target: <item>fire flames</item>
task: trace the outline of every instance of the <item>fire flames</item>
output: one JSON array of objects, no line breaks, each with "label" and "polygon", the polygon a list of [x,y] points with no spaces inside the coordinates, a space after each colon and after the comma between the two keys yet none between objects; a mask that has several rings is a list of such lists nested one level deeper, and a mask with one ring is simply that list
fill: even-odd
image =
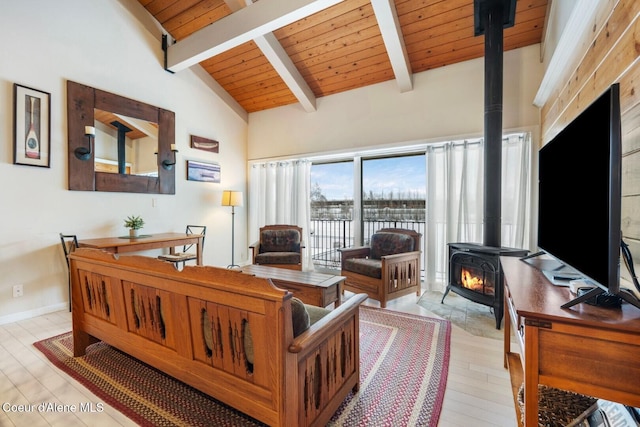
[{"label": "fire flames", "polygon": [[477,276],[473,275],[468,269],[462,268],[461,273],[461,280],[462,284],[465,288],[480,292],[482,292],[484,285],[483,280]]}]

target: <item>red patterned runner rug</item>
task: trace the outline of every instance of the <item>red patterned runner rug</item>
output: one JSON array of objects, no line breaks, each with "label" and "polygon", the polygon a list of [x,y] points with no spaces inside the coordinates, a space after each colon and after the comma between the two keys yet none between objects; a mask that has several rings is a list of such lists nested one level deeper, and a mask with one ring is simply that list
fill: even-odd
[{"label": "red patterned runner rug", "polygon": [[[361,381],[359,393],[349,394],[328,425],[342,426],[437,426],[445,390],[449,363],[451,326],[449,321],[363,306],[360,310]],[[261,426],[261,423],[125,354],[101,342],[88,346],[86,356],[72,358],[72,338],[70,332],[33,344],[55,365],[85,386],[105,403],[109,404],[142,426]]]}]

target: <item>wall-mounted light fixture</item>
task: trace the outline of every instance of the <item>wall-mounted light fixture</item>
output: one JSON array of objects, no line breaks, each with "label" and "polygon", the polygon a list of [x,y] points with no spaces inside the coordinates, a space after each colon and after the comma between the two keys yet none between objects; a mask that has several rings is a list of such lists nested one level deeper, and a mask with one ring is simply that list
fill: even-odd
[{"label": "wall-mounted light fixture", "polygon": [[95,135],[95,128],[92,126],[85,126],[85,135],[89,141],[89,148],[83,147],[79,147],[75,149],[74,153],[76,157],[80,160],[85,161],[90,159],[92,154],[93,142]]},{"label": "wall-mounted light fixture", "polygon": [[176,154],[178,151],[176,147],[176,144],[171,144],[171,150],[173,158],[173,162],[169,161],[171,160],[166,160],[166,159],[162,161],[162,167],[166,170],[171,170],[176,163]]}]

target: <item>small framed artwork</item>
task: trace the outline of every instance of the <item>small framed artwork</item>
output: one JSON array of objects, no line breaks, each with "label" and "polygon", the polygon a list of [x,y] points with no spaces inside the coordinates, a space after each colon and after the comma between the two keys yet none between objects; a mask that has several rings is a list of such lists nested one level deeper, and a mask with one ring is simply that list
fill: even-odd
[{"label": "small framed artwork", "polygon": [[214,140],[209,139],[193,135],[191,135],[191,148],[193,148],[211,152],[218,153],[219,151],[219,142]]},{"label": "small framed artwork", "polygon": [[216,163],[207,163],[196,161],[187,160],[187,180],[195,181],[206,182],[220,183],[220,165]]},{"label": "small framed artwork", "polygon": [[18,164],[43,167],[50,167],[50,93],[41,91],[14,83],[14,164]]}]

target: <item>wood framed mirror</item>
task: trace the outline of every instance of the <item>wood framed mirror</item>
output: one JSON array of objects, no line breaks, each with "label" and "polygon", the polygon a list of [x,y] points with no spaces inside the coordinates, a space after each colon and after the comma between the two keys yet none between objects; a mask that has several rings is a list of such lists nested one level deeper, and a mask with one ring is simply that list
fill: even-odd
[{"label": "wood framed mirror", "polygon": [[[175,167],[163,167],[163,163],[175,163],[175,153],[171,151],[175,140],[175,114],[167,110],[75,82],[67,81],[68,165],[69,190],[170,194],[175,194]],[[111,123],[102,118],[105,115],[112,115],[128,123],[143,122],[152,127],[157,127],[157,143],[155,165],[157,174],[147,166],[144,174],[131,173],[131,166],[113,171],[106,171],[99,164],[104,163],[104,159],[99,158],[96,164],[96,152],[100,152],[101,133],[91,142],[85,134],[85,126],[100,127],[107,129]],[[89,148],[93,142],[90,155],[85,159],[77,158],[76,148]],[[124,162],[124,157],[116,162]]]}]

